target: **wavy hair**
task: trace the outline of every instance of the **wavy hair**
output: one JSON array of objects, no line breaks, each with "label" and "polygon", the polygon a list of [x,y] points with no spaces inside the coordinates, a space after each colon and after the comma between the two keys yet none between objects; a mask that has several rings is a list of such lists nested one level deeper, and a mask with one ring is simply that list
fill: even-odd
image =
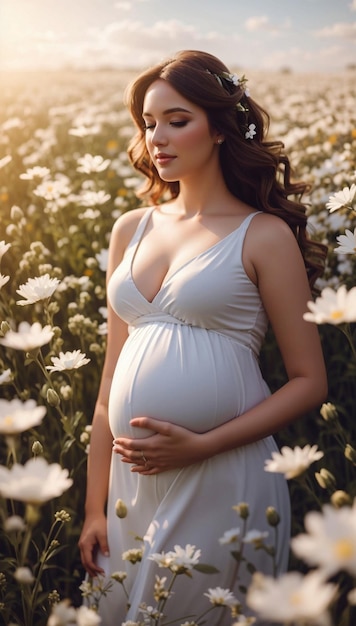
[{"label": "wavy hair", "polygon": [[[307,232],[306,206],[301,202],[302,195],[309,188],[305,182],[291,182],[291,166],[282,141],[266,141],[270,119],[268,113],[251,98],[246,96],[242,80],[237,86],[231,81],[220,78],[230,70],[218,59],[206,52],[185,50],[140,74],[127,89],[125,100],[137,129],[137,133],[129,143],[128,154],[133,167],[146,177],[136,195],[154,205],[166,197],[175,198],[179,193],[179,182],[166,182],[161,179],[146,147],[144,125],[142,116],[144,99],[148,88],[156,79],[163,79],[185,98],[201,108],[206,112],[210,126],[223,135],[225,139],[219,150],[221,168],[228,189],[237,198],[256,209],[278,216],[288,224],[295,236],[303,256],[309,281],[312,289],[316,280],[323,272],[327,248],[319,242],[311,240]],[[249,124],[255,124],[256,134],[252,140],[246,139],[245,132]]]}]

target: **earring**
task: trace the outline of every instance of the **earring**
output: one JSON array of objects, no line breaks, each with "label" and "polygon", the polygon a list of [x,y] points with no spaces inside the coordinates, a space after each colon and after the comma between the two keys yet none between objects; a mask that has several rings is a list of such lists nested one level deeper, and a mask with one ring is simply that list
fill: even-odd
[{"label": "earring", "polygon": [[224,139],[223,138],[219,138],[217,141],[217,142],[220,146],[224,141]]}]

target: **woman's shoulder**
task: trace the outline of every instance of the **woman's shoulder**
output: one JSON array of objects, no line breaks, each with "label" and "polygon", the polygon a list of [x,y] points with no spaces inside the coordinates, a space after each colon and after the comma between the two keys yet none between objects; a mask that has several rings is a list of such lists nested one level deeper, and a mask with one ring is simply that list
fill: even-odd
[{"label": "woman's shoulder", "polygon": [[275,245],[279,243],[287,242],[291,240],[295,240],[295,237],[288,223],[283,219],[275,215],[261,211],[257,213],[255,217],[252,221],[249,230],[256,242],[267,244]]},{"label": "woman's shoulder", "polygon": [[274,274],[282,266],[301,261],[301,252],[296,238],[289,225],[281,218],[277,216],[263,212],[255,215],[250,224],[247,232],[244,247],[244,260],[246,268],[250,268],[251,275],[256,276],[256,282],[260,274],[268,274],[271,268]]},{"label": "woman's shoulder", "polygon": [[151,210],[151,207],[144,207],[130,210],[124,213],[118,217],[113,226],[112,231],[112,239],[120,239],[121,244],[126,247],[132,238],[141,220],[147,212]]}]

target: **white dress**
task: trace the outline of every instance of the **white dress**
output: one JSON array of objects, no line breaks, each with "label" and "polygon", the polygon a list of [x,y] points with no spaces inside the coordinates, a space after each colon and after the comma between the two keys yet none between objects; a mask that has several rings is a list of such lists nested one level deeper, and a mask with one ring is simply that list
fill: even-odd
[{"label": "white dress", "polygon": [[[113,379],[109,404],[109,420],[113,436],[143,437],[152,433],[130,427],[132,417],[145,415],[172,422],[197,432],[210,430],[241,414],[267,397],[269,391],[260,371],[258,356],[268,323],[258,290],[245,273],[242,261],[242,251],[245,234],[255,213],[249,215],[238,228],[205,251],[187,262],[165,281],[151,303],[139,292],[133,280],[131,270],[134,257],[153,209],[148,209],[145,213],[128,247],[124,258],[111,277],[108,288],[108,297],[117,314],[128,323],[130,333],[119,358]],[[240,567],[235,581],[235,560],[230,553],[237,545],[222,545],[219,541],[226,531],[239,527],[243,534],[243,522],[232,507],[241,502],[248,503],[250,512],[246,530],[268,531],[267,543],[274,544],[274,529],[267,524],[265,513],[267,506],[274,506],[282,518],[278,530],[277,563],[279,572],[286,571],[289,551],[290,513],[289,494],[284,476],[264,472],[264,463],[277,448],[273,438],[268,437],[257,442],[213,457],[200,463],[151,476],[130,472],[130,465],[122,463],[118,454],[112,457],[107,516],[110,557],[99,555],[98,560],[108,574],[126,570],[130,609],[120,584],[116,583],[113,589],[100,603],[101,626],[119,626],[123,621],[143,619],[138,607],[143,601],[154,607],[153,588],[156,575],[169,577],[169,572],[148,559],[149,554],[172,551],[175,545],[193,544],[201,550],[200,562],[216,566],[220,573],[211,575],[193,571],[193,578],[179,576],[166,606],[167,621],[176,620],[178,625],[206,611],[210,605],[204,593],[214,587],[230,588],[242,602],[239,586],[247,586],[250,576],[244,563]],[[261,572],[272,574],[272,560],[265,552],[247,544],[243,554]],[[231,626],[230,610],[218,608],[208,614],[207,626]],[[145,548],[143,562],[134,564],[122,560],[121,555],[125,550],[141,547],[136,536],[144,538]],[[119,498],[127,505],[127,516],[121,520],[115,513],[115,503]]]}]

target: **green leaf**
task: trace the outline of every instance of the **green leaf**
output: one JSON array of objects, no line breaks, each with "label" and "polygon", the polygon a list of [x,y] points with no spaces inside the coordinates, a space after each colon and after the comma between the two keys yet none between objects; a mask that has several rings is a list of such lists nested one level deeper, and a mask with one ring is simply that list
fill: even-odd
[{"label": "green leaf", "polygon": [[219,573],[219,570],[213,566],[206,564],[198,563],[200,564],[194,565],[193,569],[202,573],[211,574]]}]

